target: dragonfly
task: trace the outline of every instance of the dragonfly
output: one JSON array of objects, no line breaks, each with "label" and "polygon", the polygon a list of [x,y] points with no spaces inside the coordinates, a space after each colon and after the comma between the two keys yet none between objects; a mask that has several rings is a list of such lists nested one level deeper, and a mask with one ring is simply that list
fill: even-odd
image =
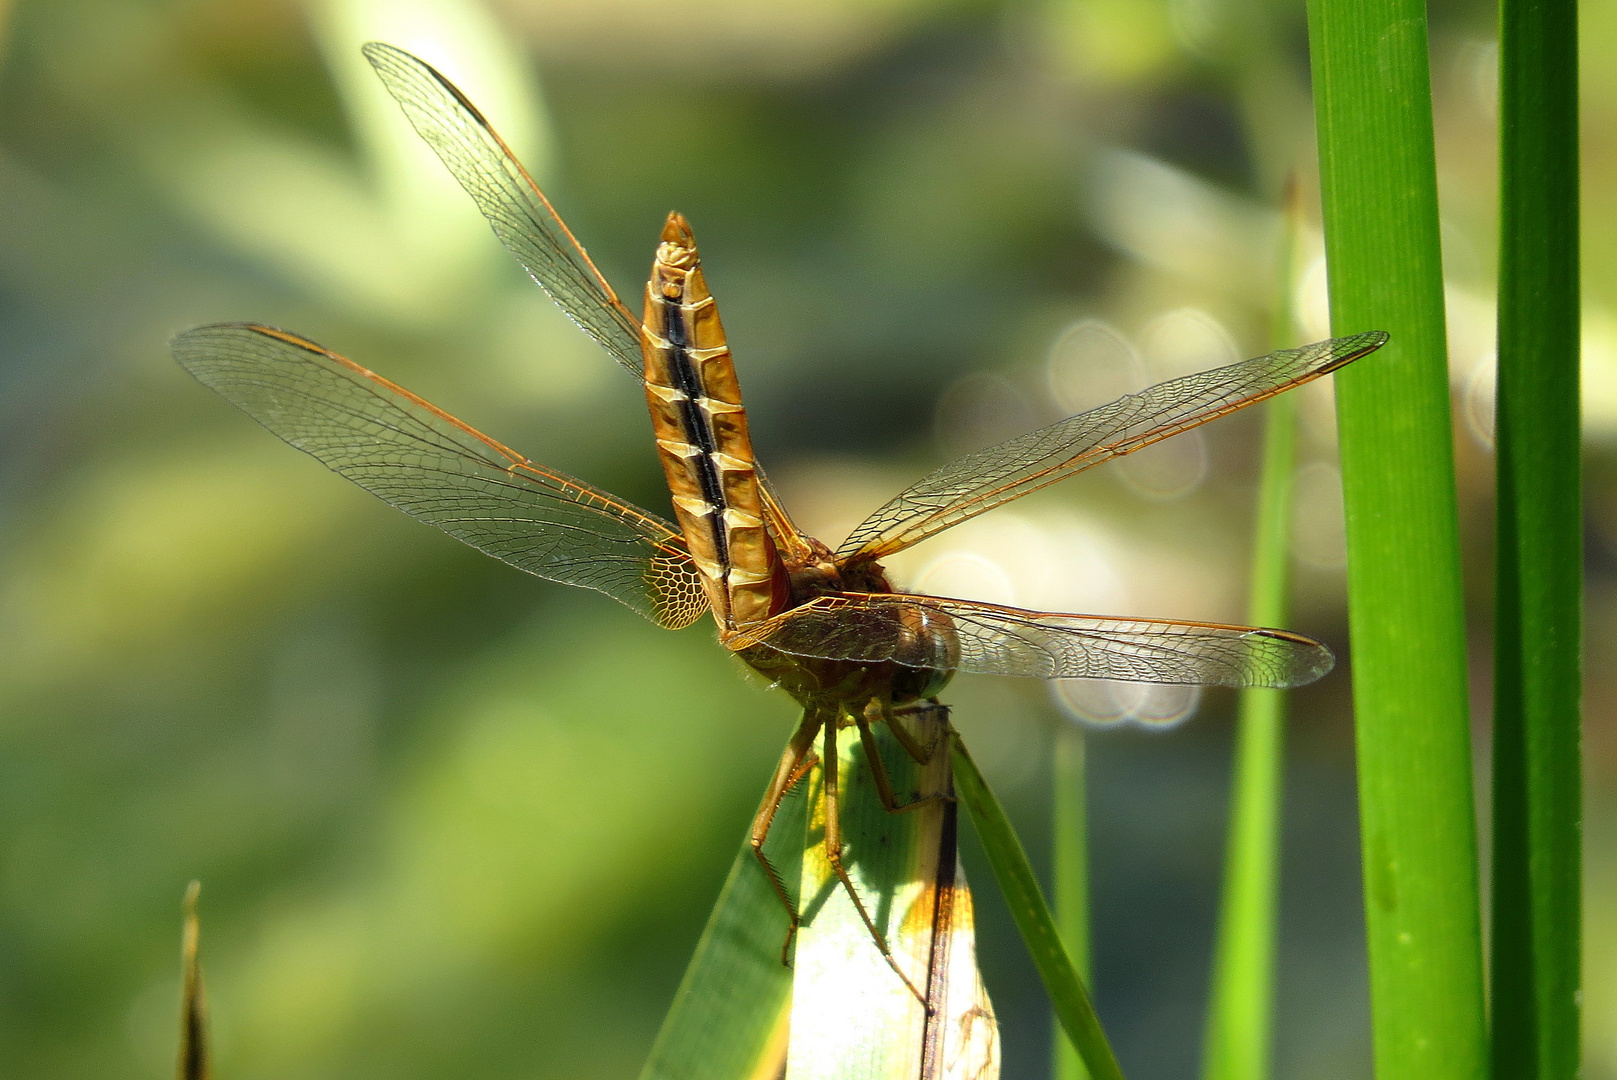
[{"label": "dragonfly", "polygon": [[428,63],[393,46],[372,42],[363,52],[409,121],[479,207],[499,240],[566,314],[642,385],[673,510],[673,522],[521,454],[391,381],[297,334],[252,322],[208,325],[178,335],[172,349],[183,368],[282,439],[404,512],[531,575],[604,593],[665,628],[681,629],[711,615],[723,646],[791,695],[803,709],[749,830],[750,846],[787,914],[786,962],[799,921],[798,908],[763,848],[780,803],[815,765],[823,767],[826,857],[881,952],[913,991],[844,868],[837,796],[838,736],[855,728],[883,807],[896,814],[941,797],[900,800],[877,750],[874,727],[884,723],[907,754],[924,764],[932,752],[900,720],[922,710],[946,710],[937,697],[957,672],[1232,686],[1292,687],[1314,681],[1334,665],[1326,645],[1286,630],[1209,623],[1046,612],[899,591],[881,561],[953,526],[1049,485],[1332,372],[1384,345],[1383,331],[1339,337],[1184,376],[957,459],[924,477],[882,505],[834,549],[798,529],[756,460],[735,366],[690,226],[677,212],[664,223],[638,318],[618,295],[493,126],[461,91]]}]

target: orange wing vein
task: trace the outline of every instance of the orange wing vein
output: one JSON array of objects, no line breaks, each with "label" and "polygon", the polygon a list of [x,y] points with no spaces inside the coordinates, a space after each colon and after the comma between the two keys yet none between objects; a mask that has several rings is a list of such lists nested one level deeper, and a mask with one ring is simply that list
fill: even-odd
[{"label": "orange wing vein", "polygon": [[192,329],[173,340],[174,355],[186,370],[279,437],[394,506],[469,545],[536,576],[603,592],[666,628],[689,626],[708,610],[700,578],[680,536],[670,524],[589,484],[536,464],[406,390],[311,341],[277,329],[249,324],[219,324]]},{"label": "orange wing vein", "polygon": [[1329,672],[1335,661],[1326,646],[1306,637],[1280,630],[1218,624],[1040,612],[927,595],[847,593],[822,597],[726,638],[727,647],[739,650],[760,644],[794,656],[878,662],[896,660],[902,628],[923,620],[951,625],[961,646],[957,671],[1043,678],[1091,678],[1177,684],[1288,687],[1309,683]]},{"label": "orange wing vein", "polygon": [[481,113],[447,78],[419,58],[387,44],[372,42],[362,47],[365,55],[420,137],[430,146],[483,213],[499,240],[566,314],[626,369],[639,378],[642,368],[638,321],[622,302],[532,178]]},{"label": "orange wing vein", "polygon": [[1168,381],[1117,401],[965,456],[929,474],[870,515],[836,551],[842,563],[884,558],[965,520],[1103,462],[1117,458],[1326,374],[1384,345],[1389,335],[1373,331],[1290,349]]},{"label": "orange wing vein", "polygon": [[[393,46],[372,41],[363,52],[412,125],[475,202],[500,241],[570,319],[636,378],[643,378],[640,321],[626,307],[530,175],[488,121],[454,84],[425,61]],[[806,542],[784,513],[761,472],[758,479],[765,500],[766,522],[777,543],[790,552],[806,549]]]}]

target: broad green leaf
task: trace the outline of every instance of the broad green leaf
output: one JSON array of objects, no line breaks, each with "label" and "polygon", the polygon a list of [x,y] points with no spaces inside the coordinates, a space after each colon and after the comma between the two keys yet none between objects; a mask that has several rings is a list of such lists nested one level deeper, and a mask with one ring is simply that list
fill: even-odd
[{"label": "broad green leaf", "polygon": [[[801,874],[805,921],[798,938],[787,1080],[870,1080],[953,1077],[992,1080],[999,1075],[998,1025],[976,969],[972,904],[956,854],[958,807],[953,801],[934,801],[897,815],[883,808],[858,735],[851,729],[838,734],[838,779],[844,867],[868,913],[890,946],[893,964],[885,959],[848,893],[834,873],[826,848],[827,809],[824,772],[818,769],[809,777],[813,809]],[[925,713],[905,722],[921,746],[933,749],[928,764],[917,766],[882,724],[874,727],[874,740],[900,803],[952,792],[947,725],[941,714]]]},{"label": "broad green leaf", "polygon": [[1418,0],[1309,0],[1308,15],[1333,332],[1386,331],[1391,342],[1376,355],[1338,375],[1336,385],[1348,552],[1348,581],[1365,901],[1376,1070],[1379,1080],[1477,1080],[1488,1072],[1465,631],[1447,361],[1445,310],[1425,4]]},{"label": "broad green leaf", "polygon": [[[753,854],[750,843],[744,839],[639,1080],[763,1080],[779,1076],[784,1063],[792,973],[781,961],[789,920]],[[806,800],[800,790],[787,798],[778,811],[765,850],[788,882],[796,879],[802,856]]]},{"label": "broad green leaf", "polygon": [[1501,166],[1497,410],[1497,526],[1492,851],[1491,1032],[1494,1075],[1553,1080],[1575,1077],[1580,1067],[1582,838],[1581,731],[1582,516],[1580,474],[1580,339],[1578,9],[1575,3],[1502,0],[1500,10],[1499,120]]}]

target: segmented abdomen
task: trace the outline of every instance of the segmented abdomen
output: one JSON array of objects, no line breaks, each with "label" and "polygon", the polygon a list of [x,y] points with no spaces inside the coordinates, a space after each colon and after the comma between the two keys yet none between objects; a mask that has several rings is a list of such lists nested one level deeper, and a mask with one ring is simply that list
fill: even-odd
[{"label": "segmented abdomen", "polygon": [[706,286],[693,237],[682,215],[671,214],[664,228],[647,289],[642,330],[646,392],[658,448],[677,518],[721,628],[732,629],[768,618],[785,603],[785,581],[778,554],[763,522],[763,509],[745,410],[716,305]]}]

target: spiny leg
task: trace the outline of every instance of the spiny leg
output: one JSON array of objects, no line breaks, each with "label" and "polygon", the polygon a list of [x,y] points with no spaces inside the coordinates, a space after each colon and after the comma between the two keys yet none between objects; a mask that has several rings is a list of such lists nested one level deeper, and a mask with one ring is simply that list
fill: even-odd
[{"label": "spiny leg", "polygon": [[837,717],[832,717],[824,726],[823,789],[825,804],[825,823],[824,846],[826,859],[846,890],[854,906],[889,966],[921,1004],[930,1011],[924,996],[901,969],[895,960],[884,936],[868,912],[842,862],[842,843],[838,804],[838,776],[839,764],[836,743]]},{"label": "spiny leg", "polygon": [[[953,801],[952,797],[941,792],[921,797],[903,803],[899,802],[875,740],[872,728],[873,721],[892,716],[889,709],[881,699],[872,699],[867,705],[863,713],[853,714],[878,795],[885,809],[890,813],[902,813],[935,803]],[[890,722],[889,727],[895,731],[901,726],[896,722]],[[876,714],[874,718],[870,716],[872,712]]]},{"label": "spiny leg", "polygon": [[798,783],[820,764],[820,756],[810,751],[803,758],[786,782],[783,798],[791,795]]},{"label": "spiny leg", "polygon": [[785,796],[813,766],[811,749],[823,721],[823,715],[817,710],[807,709],[799,727],[788,742],[750,829],[749,840],[755,856],[788,915],[789,927],[782,949],[782,964],[790,967],[790,950],[800,922],[799,913],[780,875],[763,850],[772,822]]},{"label": "spiny leg", "polygon": [[[896,739],[914,761],[923,767],[929,764],[939,745],[943,742],[948,730],[949,707],[934,698],[894,710],[889,705],[882,715]],[[929,746],[923,746],[896,718],[907,715],[915,715],[941,712],[945,732]]]}]

